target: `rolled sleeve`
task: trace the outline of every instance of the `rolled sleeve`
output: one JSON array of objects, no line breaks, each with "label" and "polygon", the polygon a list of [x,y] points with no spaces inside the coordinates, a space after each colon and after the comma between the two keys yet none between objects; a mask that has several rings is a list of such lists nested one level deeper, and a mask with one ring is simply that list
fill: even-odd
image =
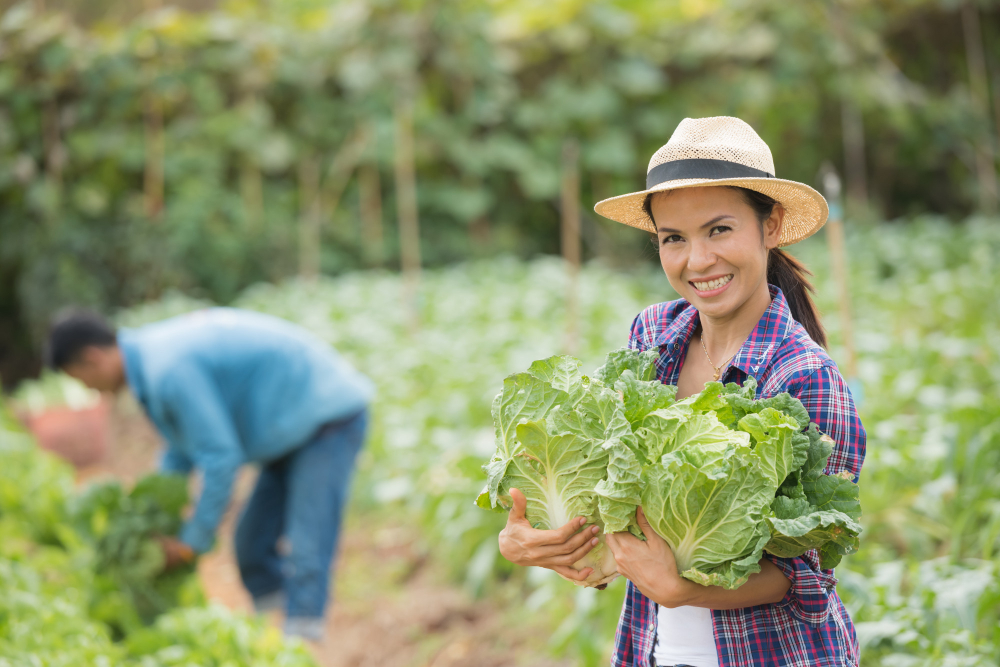
[{"label": "rolled sleeve", "polygon": [[790,393],[801,401],[810,416],[810,420],[815,423],[821,431],[834,440],[834,447],[826,466],[826,474],[833,474],[848,471],[852,474],[854,481],[858,481],[866,452],[866,435],[847,384],[835,366],[822,366],[804,379],[799,386],[790,388]]},{"label": "rolled sleeve", "polygon": [[791,586],[785,596],[776,606],[787,611],[798,620],[813,626],[817,626],[825,622],[830,613],[830,599],[837,582],[831,571],[825,571],[820,568],[817,553],[814,549],[799,557],[789,558],[780,558],[765,552],[765,557],[778,567],[790,582]]}]

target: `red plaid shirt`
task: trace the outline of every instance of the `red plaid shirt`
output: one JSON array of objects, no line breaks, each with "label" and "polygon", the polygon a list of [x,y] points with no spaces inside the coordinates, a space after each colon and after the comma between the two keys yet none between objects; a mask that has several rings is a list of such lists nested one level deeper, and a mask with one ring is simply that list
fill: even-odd
[{"label": "red plaid shirt", "polygon": [[[853,624],[835,589],[833,571],[820,569],[816,552],[811,551],[799,558],[779,558],[765,554],[793,584],[781,602],[733,610],[712,610],[713,626],[720,667],[838,667],[858,664],[858,644]],[[722,381],[742,383],[750,375],[758,381],[758,397],[769,397],[786,391],[801,401],[815,424],[836,442],[825,472],[851,471],[857,481],[865,454],[866,436],[846,383],[832,360],[793,318],[781,290],[770,286],[772,302],[722,377]],[[634,320],[628,346],[639,351],[659,347],[658,378],[666,384],[676,384],[691,339],[698,327],[698,312],[684,299],[649,306]],[[629,583],[617,632],[612,663],[614,667],[649,667],[653,662],[658,606]]]}]

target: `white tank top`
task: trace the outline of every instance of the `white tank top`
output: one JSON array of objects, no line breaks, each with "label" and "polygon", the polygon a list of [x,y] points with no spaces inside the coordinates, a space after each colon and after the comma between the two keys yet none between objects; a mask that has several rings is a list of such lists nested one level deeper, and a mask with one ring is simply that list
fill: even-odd
[{"label": "white tank top", "polygon": [[660,605],[658,612],[657,634],[654,652],[655,665],[660,666],[687,665],[694,667],[718,667],[719,665],[713,629],[712,610],[702,608],[683,606],[671,609]]}]

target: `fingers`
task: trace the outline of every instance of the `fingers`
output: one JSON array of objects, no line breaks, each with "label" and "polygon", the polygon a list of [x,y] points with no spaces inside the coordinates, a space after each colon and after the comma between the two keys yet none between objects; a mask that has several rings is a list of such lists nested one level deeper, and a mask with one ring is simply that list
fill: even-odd
[{"label": "fingers", "polygon": [[649,523],[641,507],[637,507],[636,514],[637,523],[640,529],[648,540],[661,539],[657,533],[653,529]]},{"label": "fingers", "polygon": [[620,549],[620,545],[618,541],[618,534],[610,533],[605,536],[605,543],[617,560],[621,552]]},{"label": "fingers", "polygon": [[579,571],[567,566],[552,566],[549,568],[566,578],[575,581],[584,581],[593,572],[593,568],[585,568]]},{"label": "fingers", "polygon": [[525,518],[526,506],[526,498],[522,492],[515,488],[510,489],[510,494],[512,501],[512,507],[509,514],[509,518],[514,519],[526,520]]},{"label": "fingers", "polygon": [[556,545],[564,544],[580,530],[586,523],[586,519],[582,517],[578,517],[573,519],[557,529],[546,531],[548,534],[548,540],[547,544]]},{"label": "fingers", "polygon": [[594,537],[586,541],[586,542],[571,553],[560,558],[567,564],[571,565],[577,562],[583,558],[599,543],[599,538]]}]

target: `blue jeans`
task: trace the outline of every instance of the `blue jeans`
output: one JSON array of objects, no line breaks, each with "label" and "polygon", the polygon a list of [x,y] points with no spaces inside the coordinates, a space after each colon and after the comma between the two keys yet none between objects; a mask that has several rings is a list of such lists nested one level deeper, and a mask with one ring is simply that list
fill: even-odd
[{"label": "blue jeans", "polygon": [[[306,444],[283,457],[263,466],[254,491],[239,521],[234,539],[237,562],[243,583],[255,600],[284,593],[287,618],[320,619],[324,615],[330,584],[331,561],[336,550],[343,512],[349,496],[349,487],[356,457],[365,439],[368,417],[366,410],[351,417],[325,425]],[[282,536],[287,540],[288,553],[283,556],[278,552],[278,541]]]}]

